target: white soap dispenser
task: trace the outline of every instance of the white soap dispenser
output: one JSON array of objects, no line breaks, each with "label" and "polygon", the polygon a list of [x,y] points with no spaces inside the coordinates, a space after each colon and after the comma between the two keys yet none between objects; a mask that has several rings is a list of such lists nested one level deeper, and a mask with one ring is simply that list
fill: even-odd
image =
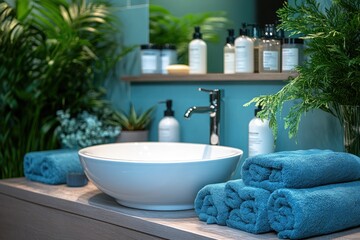
[{"label": "white soap dispenser", "polygon": [[164,112],[164,116],[159,123],[158,128],[158,138],[159,142],[179,142],[180,140],[180,127],[179,123],[174,117],[174,112],[172,109],[172,100],[166,100],[166,109]]},{"label": "white soap dispenser", "polygon": [[238,73],[253,73],[254,71],[254,43],[252,39],[247,36],[247,33],[246,24],[244,23],[239,35],[235,40],[235,72]]},{"label": "white soap dispenser", "polygon": [[250,157],[261,154],[266,154],[274,152],[274,139],[272,131],[270,127],[269,126],[269,120],[265,119],[260,119],[256,114],[262,110],[260,104],[256,110],[255,108],[255,115],[249,123],[249,132],[248,141],[249,149],[248,157]]},{"label": "white soap dispenser", "polygon": [[202,35],[200,31],[200,27],[196,25],[195,30],[195,31],[193,35],[193,39],[189,44],[189,69],[190,69],[189,73],[192,74],[206,74],[207,72],[207,46],[206,42],[202,39]]}]

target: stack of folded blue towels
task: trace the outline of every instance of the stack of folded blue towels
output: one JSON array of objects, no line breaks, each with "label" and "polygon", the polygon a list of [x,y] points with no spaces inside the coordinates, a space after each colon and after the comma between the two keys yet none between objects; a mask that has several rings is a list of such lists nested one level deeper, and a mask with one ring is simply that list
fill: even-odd
[{"label": "stack of folded blue towels", "polygon": [[245,160],[242,169],[242,179],[232,180],[225,183],[211,184],[206,186],[199,191],[195,200],[195,210],[200,220],[213,224],[225,225],[252,233],[263,233],[275,230],[280,238],[299,239],[319,235],[326,234],[360,225],[360,158],[351,154],[326,150],[311,149],[309,150],[286,151],[252,157]]},{"label": "stack of folded blue towels", "polygon": [[26,178],[30,180],[39,182],[47,184],[62,184],[67,183],[67,175],[70,173],[83,173],[83,169],[80,162],[77,150],[63,149],[58,149],[56,150],[30,152],[24,155],[24,173]]}]

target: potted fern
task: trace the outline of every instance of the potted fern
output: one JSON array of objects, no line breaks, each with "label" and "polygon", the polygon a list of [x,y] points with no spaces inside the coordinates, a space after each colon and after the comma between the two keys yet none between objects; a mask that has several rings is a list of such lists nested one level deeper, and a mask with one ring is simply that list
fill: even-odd
[{"label": "potted fern", "polygon": [[151,122],[153,113],[156,107],[154,106],[141,113],[137,112],[133,104],[131,104],[129,111],[127,114],[122,111],[114,111],[111,118],[109,121],[112,125],[116,125],[121,127],[121,131],[117,139],[117,142],[137,142],[148,141],[149,137],[149,126]]},{"label": "potted fern", "polygon": [[102,78],[110,73],[114,65],[120,58],[118,38],[119,30],[115,15],[111,4],[104,1],[68,0],[26,0],[10,1],[0,0],[0,76],[1,80],[0,89],[0,144],[2,148],[0,155],[0,178],[19,177],[23,175],[23,157],[26,152],[60,148],[55,131],[58,124],[56,112],[62,109],[76,115],[84,110],[94,114],[96,109],[103,109],[106,104]]},{"label": "potted fern", "polygon": [[331,7],[325,8],[315,0],[304,0],[299,4],[295,0],[295,6],[291,6],[287,3],[277,12],[281,21],[280,28],[290,32],[290,34],[300,34],[308,41],[306,53],[310,56],[304,65],[297,67],[299,75],[291,80],[278,92],[272,95],[260,96],[251,100],[247,105],[254,102],[263,106],[263,111],[260,112],[260,117],[270,119],[270,125],[276,134],[277,124],[276,118],[285,102],[294,101],[294,103],[285,119],[285,127],[289,129],[289,137],[296,136],[302,114],[314,109],[320,109],[330,113],[337,117],[344,128],[344,143],[346,151],[360,156],[360,30],[360,1],[346,0],[333,0]]}]

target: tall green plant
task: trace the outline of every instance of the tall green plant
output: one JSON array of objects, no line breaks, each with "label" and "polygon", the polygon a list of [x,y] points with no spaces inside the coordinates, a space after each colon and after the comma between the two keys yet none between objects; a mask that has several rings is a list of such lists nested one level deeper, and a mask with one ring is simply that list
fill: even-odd
[{"label": "tall green plant", "polygon": [[333,0],[331,6],[327,9],[323,9],[321,5],[315,0],[304,0],[300,3],[296,2],[295,6],[292,6],[287,3],[277,12],[281,20],[280,28],[290,32],[292,34],[299,34],[308,40],[307,49],[307,54],[311,57],[302,65],[297,68],[299,75],[291,80],[278,92],[272,95],[260,96],[251,100],[247,105],[254,102],[262,105],[264,110],[260,112],[260,117],[270,119],[270,124],[276,134],[277,124],[277,114],[281,112],[284,103],[290,101],[294,103],[285,119],[285,128],[289,128],[289,136],[292,137],[296,135],[300,124],[301,116],[305,113],[314,109],[321,109],[337,116],[337,109],[339,105],[360,105],[360,1],[346,0]]},{"label": "tall green plant", "polygon": [[4,1],[0,0],[0,115],[0,142],[1,146],[0,157],[0,178],[23,176],[22,160],[26,152],[57,148],[57,143],[54,131],[57,124],[56,117],[56,110],[67,109],[74,114],[84,110],[92,111],[104,107],[106,103],[103,98],[105,92],[101,86],[101,81],[95,81],[95,75],[101,75],[103,79],[121,55],[117,49],[115,21],[111,11],[111,5],[100,3],[90,3],[85,0],[74,0],[70,2],[66,0],[18,0],[13,8]]},{"label": "tall green plant", "polygon": [[221,11],[215,12],[208,12],[193,14],[187,14],[181,17],[177,17],[173,15],[166,8],[156,5],[150,5],[150,40],[152,43],[161,44],[171,43],[176,45],[178,54],[179,62],[185,63],[187,60],[188,43],[191,41],[193,32],[195,26],[201,26],[201,31],[203,34],[203,39],[209,42],[215,42],[219,41],[219,35],[216,33],[224,29],[229,25],[229,21],[226,17],[226,13]]}]

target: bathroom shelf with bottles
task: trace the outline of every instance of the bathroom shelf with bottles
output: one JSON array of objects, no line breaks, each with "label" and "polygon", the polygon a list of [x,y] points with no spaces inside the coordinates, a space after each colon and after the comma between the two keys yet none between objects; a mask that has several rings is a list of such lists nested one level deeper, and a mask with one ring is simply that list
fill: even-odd
[{"label": "bathroom shelf with bottles", "polygon": [[293,77],[297,75],[296,73],[242,73],[232,74],[212,73],[207,74],[172,74],[174,75],[168,74],[146,74],[134,76],[123,76],[122,80],[135,83],[138,82],[148,83],[155,82],[167,82],[190,81],[188,82],[195,81],[205,81],[209,82],[220,81],[265,81],[282,81],[286,80],[290,77]]}]

